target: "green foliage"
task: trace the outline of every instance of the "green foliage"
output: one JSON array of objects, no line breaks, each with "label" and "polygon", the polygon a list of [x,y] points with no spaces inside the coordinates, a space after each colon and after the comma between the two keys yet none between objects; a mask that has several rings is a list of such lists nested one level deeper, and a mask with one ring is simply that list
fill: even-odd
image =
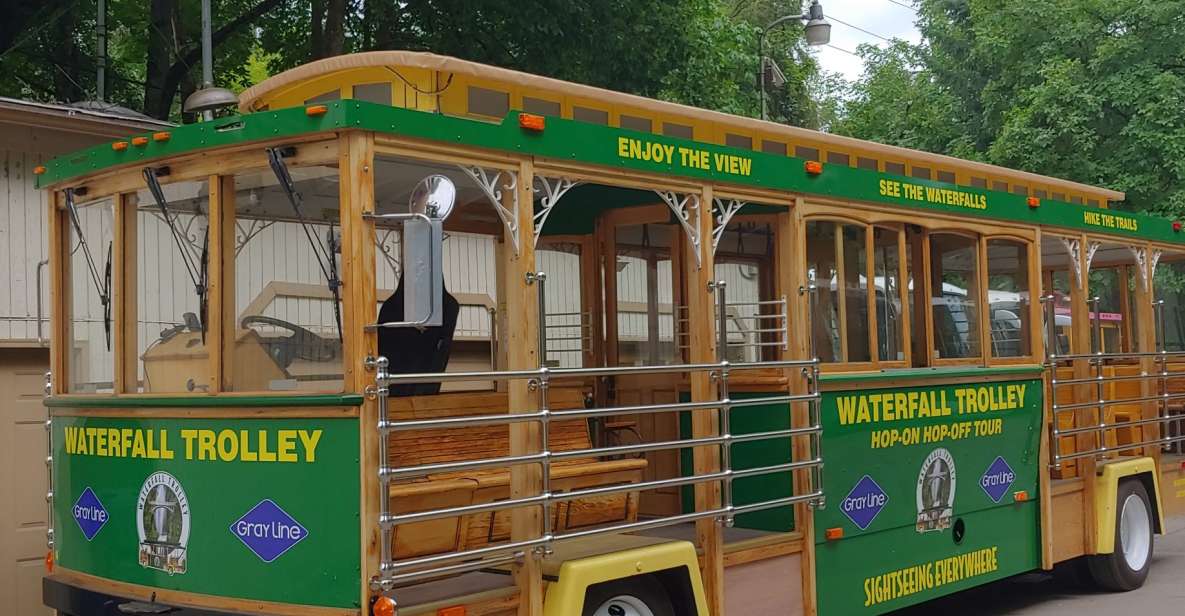
[{"label": "green foliage", "polygon": [[[800,10],[799,1],[771,0],[515,0],[218,0],[214,2],[215,73],[218,84],[239,91],[275,73],[330,55],[382,49],[422,50],[636,94],[745,115],[758,115],[757,73],[759,28],[780,16]],[[109,47],[108,101],[161,118],[179,119],[181,101],[200,84],[200,0],[108,0]],[[26,3],[11,12],[11,23],[0,29],[0,94],[40,100],[76,101],[96,97],[95,5],[77,0],[47,0],[41,5]],[[818,123],[819,107],[810,102],[811,81],[817,77],[816,63],[804,50],[799,26],[788,24],[768,34],[767,52],[788,76],[786,87],[769,89],[770,117],[802,125]]]},{"label": "green foliage", "polygon": [[925,40],[918,48],[899,43],[885,49],[861,48],[868,69],[844,105],[844,117],[835,130],[853,136],[964,157],[1125,191],[1128,197],[1125,207],[1171,215],[1185,215],[1185,62],[1185,0],[918,0],[918,26]]}]

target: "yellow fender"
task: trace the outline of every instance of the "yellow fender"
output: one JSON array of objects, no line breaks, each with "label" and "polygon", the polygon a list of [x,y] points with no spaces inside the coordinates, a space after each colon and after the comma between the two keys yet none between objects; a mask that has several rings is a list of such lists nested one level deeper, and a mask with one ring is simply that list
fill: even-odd
[{"label": "yellow fender", "polygon": [[697,555],[693,544],[685,541],[671,541],[652,545],[566,561],[560,566],[557,580],[549,584],[545,595],[544,616],[574,616],[582,613],[586,591],[590,586],[642,574],[654,573],[686,566],[696,608],[696,615],[687,616],[708,616],[707,604],[700,575]]},{"label": "yellow fender", "polygon": [[1146,475],[1150,476],[1152,489],[1149,495],[1154,512],[1155,532],[1163,533],[1164,525],[1160,494],[1159,473],[1154,460],[1149,457],[1141,457],[1118,460],[1101,464],[1095,480],[1096,539],[1097,553],[1102,554],[1113,553],[1115,548],[1115,529],[1117,510],[1117,493],[1120,480],[1127,477]]}]

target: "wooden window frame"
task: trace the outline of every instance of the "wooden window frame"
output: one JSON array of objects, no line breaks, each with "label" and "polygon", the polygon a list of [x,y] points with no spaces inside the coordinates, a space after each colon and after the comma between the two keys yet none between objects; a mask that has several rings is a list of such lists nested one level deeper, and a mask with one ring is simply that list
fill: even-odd
[{"label": "wooden window frame", "polygon": [[[869,320],[868,347],[870,361],[847,361],[848,344],[846,310],[847,306],[847,294],[840,291],[837,284],[837,303],[841,353],[844,359],[821,363],[819,368],[824,372],[859,372],[908,367],[912,360],[911,351],[907,343],[911,336],[909,318],[903,318],[901,346],[905,356],[904,360],[880,360],[879,355],[879,332],[875,322],[876,307],[875,280],[875,228],[888,229],[897,233],[898,263],[897,274],[901,282],[898,289],[898,301],[902,304],[902,316],[910,314],[908,292],[906,288],[905,237],[903,223],[873,222],[830,214],[811,214],[803,218],[798,240],[805,247],[807,242],[806,231],[809,223],[826,222],[841,226],[856,226],[864,230],[865,261],[863,271],[867,287],[865,303]],[[842,234],[836,233],[836,269],[841,272],[843,268]],[[803,268],[804,281],[807,259],[797,265]],[[806,312],[812,320],[816,315],[810,314],[809,307]]]},{"label": "wooden window frame", "polygon": [[[941,367],[947,366],[987,366],[986,342],[984,336],[986,293],[985,275],[986,267],[984,252],[986,244],[982,233],[964,228],[926,229],[924,237],[925,261],[926,323],[927,321],[929,365]],[[937,337],[933,319],[934,299],[932,277],[934,270],[931,249],[932,238],[936,235],[954,235],[974,240],[976,247],[976,259],[977,293],[975,298],[978,303],[977,312],[979,336],[979,352],[976,356],[953,358],[942,358],[934,356]]]},{"label": "wooden window frame", "polygon": [[[989,287],[987,253],[988,244],[993,241],[1008,241],[1023,245],[1027,271],[1029,348],[1028,354],[1016,357],[996,357],[992,349],[988,348],[984,354],[987,366],[1024,365],[1039,363],[1038,354],[1044,339],[1043,335],[1041,302],[1034,299],[1041,297],[1042,282],[1041,261],[1036,252],[1036,245],[1033,240],[1012,234],[991,233],[983,235],[981,241],[981,256],[983,279],[982,305],[990,309],[988,298]],[[988,345],[990,347],[991,321],[990,314],[988,319],[980,319],[984,322],[980,329],[986,330]]]}]

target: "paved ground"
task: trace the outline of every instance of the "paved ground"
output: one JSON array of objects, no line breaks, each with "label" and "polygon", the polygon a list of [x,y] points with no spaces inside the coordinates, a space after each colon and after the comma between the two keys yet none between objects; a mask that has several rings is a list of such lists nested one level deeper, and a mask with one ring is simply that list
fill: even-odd
[{"label": "paved ground", "polygon": [[1081,590],[1048,574],[1033,574],[1017,577],[934,601],[921,606],[896,612],[893,616],[921,616],[955,614],[962,616],[992,616],[1017,614],[1051,616],[1129,615],[1133,616],[1185,614],[1185,529],[1179,529],[1166,536],[1158,536],[1154,549],[1153,567],[1145,586],[1133,592],[1113,594]]}]

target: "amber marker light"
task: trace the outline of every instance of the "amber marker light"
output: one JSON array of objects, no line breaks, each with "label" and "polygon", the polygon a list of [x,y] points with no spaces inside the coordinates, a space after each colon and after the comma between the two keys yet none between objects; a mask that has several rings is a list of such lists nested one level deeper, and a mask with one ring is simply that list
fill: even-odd
[{"label": "amber marker light", "polygon": [[521,129],[539,132],[543,131],[545,128],[545,117],[540,115],[524,113],[519,115],[519,125]]},{"label": "amber marker light", "polygon": [[43,165],[39,165],[34,167],[33,172],[36,175],[41,175],[45,173],[48,169]]},{"label": "amber marker light", "polygon": [[844,535],[843,528],[839,527],[825,529],[825,538],[828,540],[835,540],[842,539]]},{"label": "amber marker light", "polygon": [[1014,500],[1017,502],[1025,502],[1029,500],[1029,495],[1026,490],[1022,490],[1014,493]]},{"label": "amber marker light", "polygon": [[131,141],[134,146],[141,147],[147,145],[150,140],[146,137],[142,136],[133,137]]},{"label": "amber marker light", "polygon": [[325,105],[313,105],[306,108],[306,115],[311,117],[320,116],[326,114],[329,108]]},{"label": "amber marker light", "polygon": [[116,141],[118,142],[113,142],[111,146],[114,151],[123,151],[127,149],[129,145],[127,141]]},{"label": "amber marker light", "polygon": [[396,612],[396,603],[392,598],[385,596],[379,596],[374,602],[372,606],[372,616],[395,616]]},{"label": "amber marker light", "polygon": [[820,175],[823,171],[823,163],[816,161],[806,161],[804,165],[805,172],[810,175],[815,176]]},{"label": "amber marker light", "polygon": [[47,573],[53,574],[55,562],[54,556],[53,549],[47,551],[44,562]]},{"label": "amber marker light", "polygon": [[171,137],[171,133],[165,131],[160,132],[153,133],[152,139],[157,142],[163,142],[168,141]]},{"label": "amber marker light", "polygon": [[1040,198],[1031,196],[1027,198],[1027,203],[1029,208],[1034,209],[1038,208],[1041,203]]},{"label": "amber marker light", "polygon": [[437,616],[467,616],[467,608],[464,606],[450,606],[452,607],[441,608],[436,611]]}]

